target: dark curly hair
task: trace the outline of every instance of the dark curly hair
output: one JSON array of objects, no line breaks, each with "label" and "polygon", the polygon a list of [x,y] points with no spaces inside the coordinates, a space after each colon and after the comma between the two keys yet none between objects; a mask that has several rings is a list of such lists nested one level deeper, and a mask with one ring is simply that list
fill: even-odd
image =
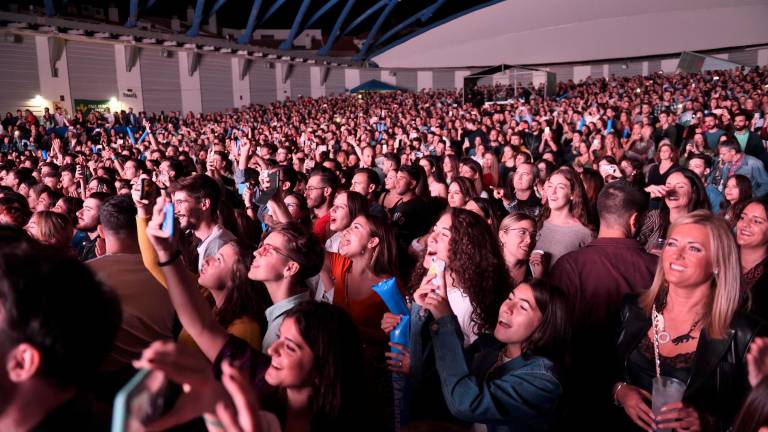
[{"label": "dark curly hair", "polygon": [[[449,244],[450,263],[447,263],[446,269],[455,275],[457,284],[469,298],[473,309],[472,318],[474,329],[477,333],[489,332],[496,326],[500,306],[512,288],[510,282],[497,237],[487,222],[479,215],[469,210],[454,208],[448,208],[443,214],[451,215],[451,237]],[[419,264],[414,272],[410,282],[411,292],[417,290],[428,270]]]}]

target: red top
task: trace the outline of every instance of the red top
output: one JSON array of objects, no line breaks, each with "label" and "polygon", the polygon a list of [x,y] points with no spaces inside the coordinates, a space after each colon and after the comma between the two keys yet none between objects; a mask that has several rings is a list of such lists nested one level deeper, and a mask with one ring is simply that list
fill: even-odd
[{"label": "red top", "polygon": [[330,211],[323,216],[315,220],[312,230],[313,234],[319,238],[323,243],[327,240],[328,236],[328,227],[330,223]]}]

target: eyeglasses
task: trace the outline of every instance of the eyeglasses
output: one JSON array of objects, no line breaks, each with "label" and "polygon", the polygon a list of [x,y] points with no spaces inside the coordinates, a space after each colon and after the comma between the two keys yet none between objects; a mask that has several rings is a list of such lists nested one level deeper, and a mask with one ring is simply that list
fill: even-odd
[{"label": "eyeglasses", "polygon": [[270,244],[266,244],[262,243],[262,244],[256,251],[257,255],[269,257],[275,256],[275,254],[283,256],[291,261],[295,261],[293,258],[278,248]]},{"label": "eyeglasses", "polygon": [[325,189],[328,186],[307,186],[306,188],[305,186],[305,191],[312,192],[312,191]]},{"label": "eyeglasses", "polygon": [[533,239],[534,233],[535,235],[534,231],[529,230],[525,228],[519,228],[507,227],[501,230],[501,232],[505,234],[506,234],[511,231],[519,238],[529,237]]}]

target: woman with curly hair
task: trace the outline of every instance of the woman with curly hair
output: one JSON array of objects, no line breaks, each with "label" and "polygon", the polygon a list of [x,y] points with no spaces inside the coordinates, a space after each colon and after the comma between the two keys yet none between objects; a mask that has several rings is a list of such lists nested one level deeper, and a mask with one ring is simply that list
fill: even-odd
[{"label": "woman with curly hair", "polygon": [[422,265],[415,270],[411,278],[412,291],[433,279],[428,273],[434,257],[445,262],[445,273],[448,289],[448,297],[452,308],[459,318],[466,346],[474,341],[479,334],[487,332],[493,328],[497,319],[498,307],[510,289],[504,260],[494,232],[486,221],[475,213],[468,210],[451,208],[444,212],[433,228],[427,243],[427,248],[422,260]]},{"label": "woman with curly hair", "polygon": [[537,244],[539,249],[548,254],[549,267],[555,263],[562,255],[582,247],[591,241],[593,237],[593,231],[588,219],[587,197],[582,180],[574,171],[568,168],[560,168],[550,175],[545,184],[547,203],[542,212],[543,223],[538,235]]},{"label": "woman with curly hair", "polygon": [[[422,257],[422,265],[416,268],[411,278],[410,289],[414,292],[435,282],[435,262],[444,264],[444,274],[446,296],[462,334],[462,346],[467,347],[481,335],[493,331],[498,319],[499,307],[512,289],[497,237],[485,220],[475,213],[465,209],[449,208],[441,216],[430,233],[426,251]],[[411,419],[449,418],[449,414],[441,396],[439,378],[434,367],[435,362],[429,314],[416,305],[411,312],[411,334],[410,349],[402,349],[403,353],[392,356],[390,363],[392,371],[410,374],[413,388]],[[382,329],[389,333],[399,322],[401,316],[386,313],[382,321]],[[410,367],[412,357],[414,367]]]}]

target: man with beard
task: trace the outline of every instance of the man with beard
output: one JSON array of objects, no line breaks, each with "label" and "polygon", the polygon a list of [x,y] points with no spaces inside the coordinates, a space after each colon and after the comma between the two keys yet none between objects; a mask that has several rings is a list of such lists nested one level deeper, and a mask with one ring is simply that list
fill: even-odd
[{"label": "man with beard", "polygon": [[320,166],[313,169],[308,180],[304,194],[307,201],[308,208],[312,211],[312,232],[323,242],[327,241],[328,233],[328,226],[330,222],[330,211],[339,181],[335,173],[331,170],[324,166]]},{"label": "man with beard", "polygon": [[171,186],[169,190],[173,198],[175,215],[178,220],[181,230],[185,232],[184,239],[185,244],[182,250],[187,265],[191,271],[198,274],[205,258],[216,255],[221,247],[237,238],[219,223],[219,208],[222,198],[222,189],[215,179],[203,174],[197,174],[192,176],[182,178]]},{"label": "man with beard", "polygon": [[733,124],[735,130],[733,134],[740,146],[743,152],[749,155],[760,159],[768,170],[768,153],[763,145],[759,135],[748,128],[749,124],[747,120],[747,116],[745,112],[741,111],[735,114]]},{"label": "man with beard", "polygon": [[77,222],[76,227],[78,231],[74,236],[83,239],[76,244],[77,254],[80,261],[86,261],[97,257],[97,246],[101,246],[99,251],[103,251],[103,240],[99,236],[97,229],[100,222],[99,213],[102,203],[112,195],[104,192],[94,192],[84,201],[83,206],[76,214],[77,218]]},{"label": "man with beard", "polygon": [[109,428],[110,407],[97,404],[83,393],[83,386],[92,382],[111,349],[121,321],[120,303],[115,295],[95,279],[87,267],[68,255],[36,245],[20,230],[0,227],[0,359],[4,368],[0,373],[0,431],[43,431],[56,430],[103,431]]}]

